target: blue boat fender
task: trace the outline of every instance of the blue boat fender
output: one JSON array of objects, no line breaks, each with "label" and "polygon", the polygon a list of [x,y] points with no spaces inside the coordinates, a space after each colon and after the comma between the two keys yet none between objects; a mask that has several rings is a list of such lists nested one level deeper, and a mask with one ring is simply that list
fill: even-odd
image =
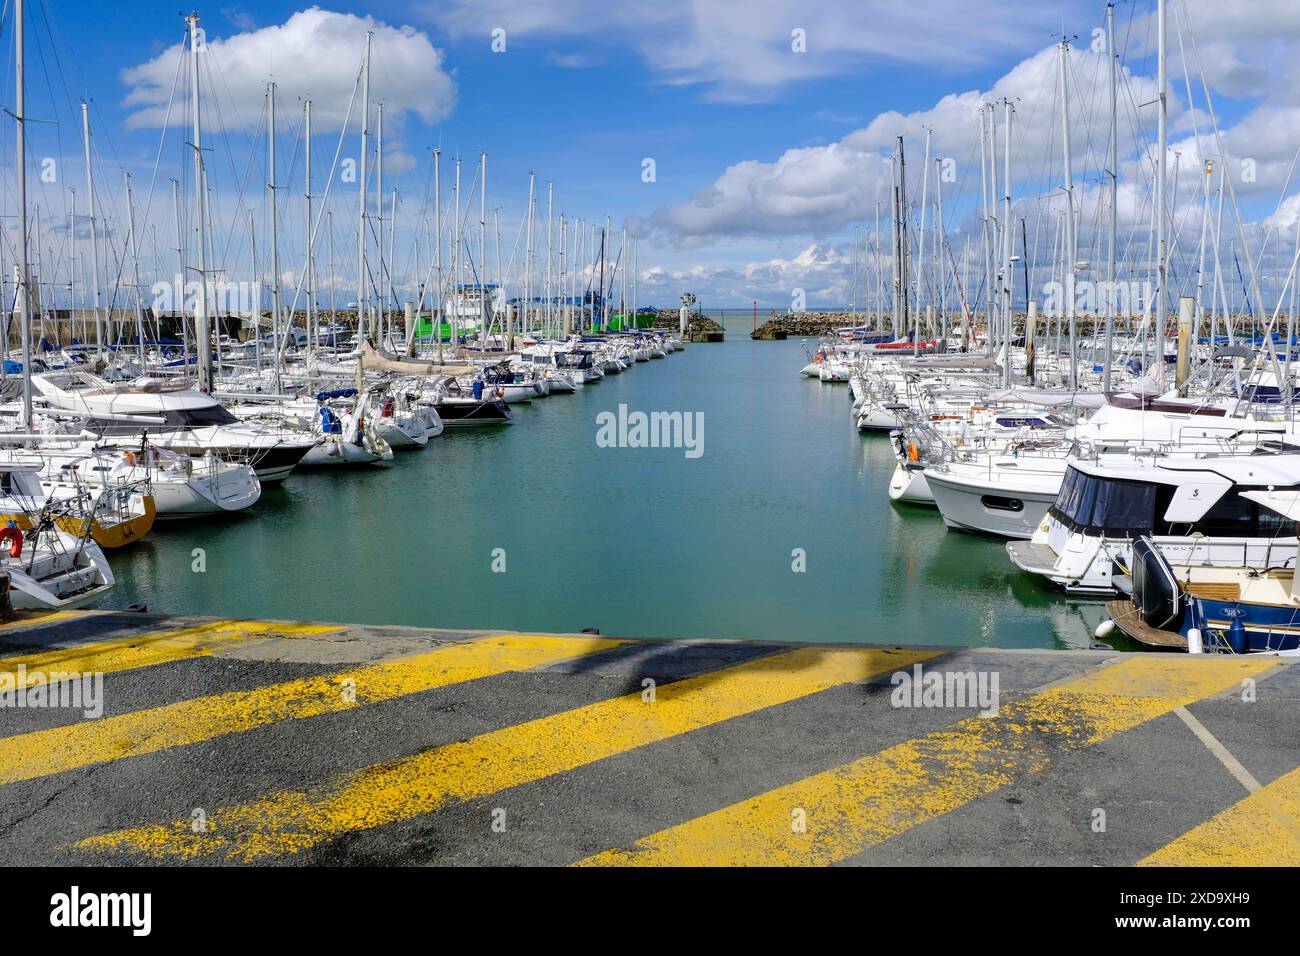
[{"label": "blue boat fender", "polygon": [[1227,632],[1227,640],[1234,653],[1241,654],[1246,653],[1248,646],[1246,630],[1241,616],[1235,616]]}]

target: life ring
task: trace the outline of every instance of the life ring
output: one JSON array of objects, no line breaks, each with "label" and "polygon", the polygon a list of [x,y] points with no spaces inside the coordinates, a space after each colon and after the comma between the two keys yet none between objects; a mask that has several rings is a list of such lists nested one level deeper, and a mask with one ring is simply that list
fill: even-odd
[{"label": "life ring", "polygon": [[494,395],[499,399],[504,398],[506,393],[502,387],[498,386],[495,390]]},{"label": "life ring", "polygon": [[908,457],[910,461],[915,463],[919,462],[919,451],[917,443],[913,441],[908,443]]},{"label": "life ring", "polygon": [[8,526],[0,529],[0,548],[7,541],[12,542],[9,551],[10,558],[20,558],[24,542],[23,532],[19,528],[12,524]]},{"label": "life ring", "polygon": [[134,466],[137,462],[136,456],[134,452],[129,450],[124,452],[124,455],[128,463]]}]

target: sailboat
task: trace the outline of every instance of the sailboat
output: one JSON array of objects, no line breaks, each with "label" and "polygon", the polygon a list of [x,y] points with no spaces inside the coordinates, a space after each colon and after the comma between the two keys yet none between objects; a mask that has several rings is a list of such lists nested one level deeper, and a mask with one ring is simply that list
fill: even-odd
[{"label": "sailboat", "polygon": [[78,430],[90,430],[102,439],[116,439],[128,444],[145,439],[157,447],[202,458],[208,454],[251,465],[261,485],[282,481],[315,445],[318,440],[286,430],[241,421],[211,396],[180,383],[144,378],[130,383],[112,384],[81,370],[32,375],[33,386],[41,393],[43,413],[73,422]]},{"label": "sailboat", "polygon": [[128,447],[73,438],[45,437],[36,448],[16,450],[15,457],[39,467],[45,485],[64,484],[91,489],[147,488],[158,518],[179,518],[235,512],[251,507],[261,498],[261,486],[251,465],[223,459],[213,451],[199,457],[162,448],[145,439]]},{"label": "sailboat", "polygon": [[83,501],[45,495],[36,467],[15,461],[0,459],[0,558],[0,569],[8,575],[11,607],[20,608],[69,608],[88,602],[110,591],[115,581],[102,549],[93,539],[94,519]]}]

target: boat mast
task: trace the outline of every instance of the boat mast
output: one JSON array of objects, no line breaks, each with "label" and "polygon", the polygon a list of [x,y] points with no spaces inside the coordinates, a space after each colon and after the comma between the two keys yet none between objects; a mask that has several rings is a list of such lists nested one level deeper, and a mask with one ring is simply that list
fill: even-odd
[{"label": "boat mast", "polygon": [[451,332],[453,343],[459,339],[458,331],[459,319],[463,297],[461,261],[461,160],[458,156],[455,162],[455,171],[453,188],[454,200],[454,217],[451,233],[453,244],[453,258],[452,262],[453,282],[452,286],[454,303],[451,319],[452,325]]},{"label": "boat mast", "polygon": [[899,273],[900,281],[899,285],[902,302],[902,319],[904,327],[911,327],[913,334],[913,355],[919,354],[919,321],[914,325],[910,322],[907,260],[909,256],[909,243],[907,233],[907,213],[905,157],[903,136],[897,136],[899,165],[898,188]]},{"label": "boat mast", "polygon": [[899,236],[899,197],[897,156],[891,159],[891,198],[892,204],[891,227],[891,254],[892,261],[891,278],[893,337],[897,340],[902,333],[902,299],[899,286],[900,249]]},{"label": "boat mast", "polygon": [[1156,218],[1157,284],[1155,292],[1155,351],[1156,381],[1162,385],[1164,381],[1164,347],[1167,265],[1167,245],[1165,216],[1166,194],[1167,110],[1167,28],[1165,0],[1157,0],[1157,84],[1158,122],[1155,211]]},{"label": "boat mast", "polygon": [[[260,324],[260,314],[262,306],[261,287],[259,282],[255,282],[256,294],[253,300],[251,310],[253,323],[254,363],[257,377],[260,381],[262,366],[262,358]],[[257,254],[255,219],[255,212],[249,209],[249,220],[250,260],[252,274],[255,278],[260,273]]]},{"label": "boat mast", "polygon": [[318,335],[314,295],[314,261],[312,207],[312,167],[311,152],[312,134],[311,99],[304,100],[304,155],[306,219],[306,250],[305,278],[307,305],[307,329],[309,349],[315,349]]},{"label": "boat mast", "polygon": [[[946,349],[947,327],[946,292],[946,282],[944,276],[944,268],[943,251],[946,244],[942,199],[942,160],[935,158],[935,269],[932,281],[939,285],[940,311],[940,325]],[[864,293],[865,299],[866,248],[864,235],[863,261]]]},{"label": "boat mast", "polygon": [[281,334],[287,336],[288,328],[281,332],[282,312],[278,251],[278,220],[276,198],[276,83],[270,82],[267,86],[269,109],[267,149],[267,194],[269,206],[269,220],[271,251],[272,340],[274,352],[273,369],[273,389],[278,395],[281,390],[281,360],[284,344]]},{"label": "boat mast", "polygon": [[1073,197],[1072,160],[1068,75],[1069,42],[1063,38],[1059,47],[1059,74],[1062,96],[1062,141],[1066,205],[1065,216],[1065,304],[1069,341],[1069,383],[1071,390],[1078,390],[1077,364],[1077,336],[1075,306],[1075,292],[1077,259]]},{"label": "boat mast", "polygon": [[141,365],[143,365],[145,357],[144,334],[144,321],[140,290],[139,260],[138,247],[135,228],[135,217],[130,172],[123,170],[128,207],[128,239],[130,244],[133,267],[135,314],[139,344]]},{"label": "boat mast", "polygon": [[[77,255],[76,230],[76,192],[75,187],[69,187],[70,203],[68,219],[69,234],[72,238],[69,259],[69,294],[68,325],[70,338],[76,338],[75,312],[77,305],[77,284],[79,265],[79,259]],[[3,265],[0,263],[0,276],[3,276]],[[3,299],[3,290],[0,286],[0,299]],[[82,336],[85,340],[85,329],[83,323]]]},{"label": "boat mast", "polygon": [[545,310],[544,335],[547,339],[553,336],[553,326],[552,303],[553,299],[552,280],[553,238],[553,202],[554,184],[548,180],[547,221],[546,240],[547,244],[546,259],[545,288],[546,303]]},{"label": "boat mast", "polygon": [[[535,190],[535,174],[530,172],[530,181],[527,213],[524,297],[524,308],[521,326],[521,330],[525,335],[530,334],[530,316],[532,301],[532,285],[534,266],[534,244]],[[508,342],[506,347],[513,350],[513,342]]]},{"label": "boat mast", "polygon": [[[398,191],[395,187],[391,193],[391,199],[389,223],[389,250],[387,260],[390,272],[388,278],[388,296],[386,301],[391,300],[394,307],[394,317],[396,313],[395,289],[391,274],[391,270],[395,262],[395,222]],[[390,325],[387,329],[386,341],[392,338],[393,334]],[[382,243],[382,234],[379,239]]]},{"label": "boat mast", "polygon": [[378,267],[376,279],[376,296],[378,303],[376,334],[381,348],[387,335],[387,301],[385,293],[385,281],[386,259],[384,249],[384,230],[383,155],[383,102],[377,105],[376,130],[376,176],[377,180],[375,199],[377,228],[376,233],[378,257]]},{"label": "boat mast", "polygon": [[190,356],[190,340],[188,334],[188,326],[183,308],[184,292],[185,260],[179,190],[179,180],[171,179],[172,198],[177,244],[176,250],[178,267],[175,286],[173,294],[180,300],[173,303],[173,309],[178,317],[181,330],[185,368],[188,369]]},{"label": "boat mast", "polygon": [[487,282],[486,235],[487,153],[485,149],[481,154],[480,211],[480,250],[479,275],[480,323],[486,331],[483,341],[483,347],[487,349],[494,318],[488,297]]},{"label": "boat mast", "polygon": [[560,293],[561,307],[557,317],[557,330],[565,324],[568,304],[564,302],[567,295],[566,250],[567,237],[566,232],[566,216],[561,212],[559,224],[558,277],[558,288]]},{"label": "boat mast", "polygon": [[[503,307],[501,318],[503,331],[509,318],[505,315],[505,292],[504,273],[502,265],[501,250],[501,234],[499,220],[499,207],[493,209],[495,264],[495,272],[499,286],[498,290]],[[495,317],[495,307],[492,313]]]},{"label": "boat mast", "polygon": [[877,333],[883,329],[884,285],[883,281],[880,236],[880,202],[878,197],[875,201],[874,214],[874,258],[876,285],[876,306],[875,323]]},{"label": "boat mast", "polygon": [[1117,117],[1117,78],[1118,60],[1115,48],[1114,17],[1114,2],[1109,2],[1106,12],[1107,46],[1109,61],[1109,154],[1110,206],[1109,210],[1107,268],[1108,293],[1106,298],[1105,332],[1102,392],[1110,392],[1113,360],[1113,342],[1117,303],[1116,292],[1117,223],[1118,185],[1117,178],[1118,164]]},{"label": "boat mast", "polygon": [[359,176],[358,276],[357,281],[357,336],[365,339],[367,328],[365,309],[365,288],[367,247],[365,229],[367,200],[366,191],[366,178],[369,126],[371,45],[374,32],[367,32],[363,68],[363,107],[361,121]]},{"label": "boat mast", "polygon": [[1004,246],[1002,285],[1005,294],[1003,302],[1004,348],[1003,377],[1004,385],[1009,387],[1011,383],[1013,328],[1012,310],[1013,298],[1013,251],[1011,152],[1011,120],[1013,108],[1010,98],[1003,100],[1004,110],[1004,213],[1002,227]]},{"label": "boat mast", "polygon": [[435,306],[431,310],[431,326],[435,331],[439,365],[443,360],[443,338],[442,329],[444,305],[443,292],[442,257],[442,247],[443,243],[441,213],[440,148],[435,148],[433,152],[434,166],[435,218],[435,242],[434,249],[435,271]]},{"label": "boat mast", "polygon": [[102,356],[104,341],[104,333],[101,308],[101,295],[99,266],[97,221],[95,212],[94,185],[91,157],[88,115],[88,103],[83,99],[82,104],[83,128],[83,138],[89,210],[89,220],[91,236],[91,250],[93,285],[93,305],[96,329],[96,341],[97,353]]},{"label": "boat mast", "polygon": [[210,394],[212,390],[212,365],[211,334],[208,315],[206,262],[207,246],[206,223],[206,180],[202,150],[199,73],[199,56],[201,45],[198,14],[194,11],[188,18],[191,52],[191,82],[195,191],[195,212],[197,231],[197,252],[198,294],[195,298],[195,320],[198,361],[198,390]]},{"label": "boat mast", "polygon": [[[926,127],[926,134],[922,168],[922,190],[919,214],[918,251],[915,274],[915,301],[918,317],[918,329],[921,305],[926,293],[925,282],[926,224],[929,181],[929,162],[932,132],[931,127]],[[930,301],[932,304],[933,296],[931,291]]]},{"label": "boat mast", "polygon": [[16,122],[16,151],[19,230],[18,243],[19,247],[18,302],[22,352],[23,376],[23,418],[20,427],[30,431],[32,422],[31,349],[29,266],[27,239],[25,100],[24,0],[16,0],[15,9],[16,102],[14,117]]}]

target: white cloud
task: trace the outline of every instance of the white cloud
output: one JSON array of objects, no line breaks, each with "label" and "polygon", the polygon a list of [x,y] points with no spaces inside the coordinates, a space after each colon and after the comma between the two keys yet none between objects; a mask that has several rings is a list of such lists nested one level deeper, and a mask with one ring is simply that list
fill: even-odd
[{"label": "white cloud", "polygon": [[[750,159],[730,165],[711,185],[698,189],[685,201],[657,210],[650,219],[653,227],[688,249],[741,236],[832,235],[850,223],[872,220],[878,200],[887,217],[890,206],[891,170],[889,159],[901,134],[907,148],[909,201],[919,202],[923,144],[928,129],[932,134],[931,157],[952,158],[958,181],[944,184],[945,202],[952,202],[954,214],[968,213],[980,189],[979,110],[996,103],[998,175],[1002,175],[1004,99],[1012,101],[1012,192],[1018,197],[1052,195],[1063,184],[1057,47],[1053,45],[1020,62],[986,89],[949,94],[927,109],[907,114],[890,111],[829,145],[789,149],[771,161]],[[1293,102],[1263,101],[1223,133],[1238,195],[1276,202],[1300,144],[1300,107]],[[1073,171],[1078,193],[1102,175],[1108,139],[1107,57],[1075,46],[1069,53]],[[1148,105],[1157,97],[1154,78],[1123,70],[1119,125],[1120,181],[1149,181],[1154,164],[1154,108]],[[1218,159],[1219,151],[1196,86],[1197,110],[1187,110],[1181,84],[1171,84],[1169,102],[1170,133],[1170,184],[1177,165],[1183,184],[1195,183],[1201,157]],[[1202,138],[1199,155],[1191,131],[1194,125]],[[1249,176],[1242,176],[1244,159],[1254,163]]]},{"label": "white cloud", "polygon": [[[771,306],[782,312],[790,307],[795,289],[802,290],[809,307],[848,305],[853,294],[853,264],[848,244],[812,243],[788,258],[775,257],[722,265],[696,265],[677,269],[660,266],[642,269],[639,274],[639,297],[642,302],[671,303],[683,290],[691,290],[700,295],[706,308],[720,305],[733,306],[756,299],[762,312]],[[869,291],[865,279],[859,275],[857,295],[859,308],[867,303]]]},{"label": "white cloud", "polygon": [[[386,119],[399,123],[405,113],[414,113],[429,124],[448,116],[457,95],[453,81],[444,69],[444,57],[425,33],[408,26],[395,27],[373,19],[313,7],[293,14],[285,23],[219,38],[209,29],[204,57],[207,95],[214,98],[216,108],[207,109],[206,118],[215,128],[219,119],[227,128],[256,126],[264,99],[266,81],[276,80],[281,102],[288,104],[309,96],[313,102],[313,127],[318,132],[337,131],[343,122],[363,56],[366,32],[373,31],[372,102],[384,102]],[[130,89],[124,104],[134,110],[127,122],[133,129],[163,126],[182,48],[175,44],[154,59],[123,71],[123,80]],[[184,101],[173,104],[170,121],[173,126],[186,123]],[[359,104],[353,110],[353,123],[358,122]]]},{"label": "white cloud", "polygon": [[[729,166],[712,185],[699,190],[685,202],[656,211],[653,224],[688,245],[736,235],[830,235],[850,223],[873,219],[877,201],[888,216],[892,178],[890,158],[899,135],[903,136],[908,151],[910,200],[918,200],[926,130],[932,131],[931,158],[951,158],[958,182],[945,184],[945,195],[977,194],[980,180],[978,141],[981,108],[1007,100],[1013,102],[1013,176],[1024,189],[1030,179],[1035,192],[1051,192],[1061,181],[1057,70],[1059,54],[1055,44],[1020,62],[987,89],[945,95],[931,108],[904,115],[890,110],[833,144],[788,150],[772,162],[749,160]],[[1076,179],[1104,156],[1108,120],[1099,102],[1106,92],[1105,57],[1074,47],[1069,56],[1072,93],[1077,108],[1072,111],[1073,150]],[[1137,104],[1154,98],[1154,83],[1148,78],[1125,73],[1126,98]],[[1121,123],[1121,156],[1134,150],[1133,123]],[[1170,104],[1175,122],[1183,116],[1177,97]],[[1003,109],[996,106],[997,124],[1003,124]],[[998,132],[998,153],[1003,154],[1002,132]]]},{"label": "white cloud", "polygon": [[[1051,32],[1061,13],[1059,5],[1026,5],[1012,16],[991,16],[986,8],[966,0],[930,0],[925,4],[880,0],[809,3],[797,0],[661,0],[655,3],[614,3],[598,0],[452,0],[427,6],[429,15],[456,37],[488,37],[495,27],[506,29],[509,42],[545,42],[595,36],[636,49],[661,81],[677,84],[703,84],[712,99],[736,101],[766,100],[794,81],[848,74],[870,62],[909,62],[940,69],[969,68],[993,62]],[[792,32],[797,29],[806,37],[806,52],[794,53]]]}]

